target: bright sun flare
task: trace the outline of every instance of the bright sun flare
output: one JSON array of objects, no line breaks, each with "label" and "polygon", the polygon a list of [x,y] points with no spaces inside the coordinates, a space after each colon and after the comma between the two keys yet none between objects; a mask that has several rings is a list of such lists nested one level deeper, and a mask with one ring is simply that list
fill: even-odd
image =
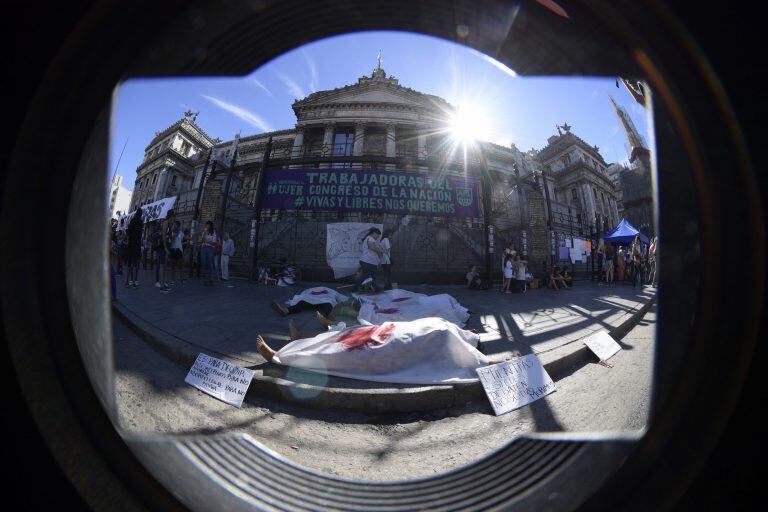
[{"label": "bright sun flare", "polygon": [[471,106],[461,106],[451,118],[449,126],[449,130],[453,138],[458,142],[467,144],[477,140],[486,140],[490,137],[491,130],[488,118],[485,114],[482,109]]}]

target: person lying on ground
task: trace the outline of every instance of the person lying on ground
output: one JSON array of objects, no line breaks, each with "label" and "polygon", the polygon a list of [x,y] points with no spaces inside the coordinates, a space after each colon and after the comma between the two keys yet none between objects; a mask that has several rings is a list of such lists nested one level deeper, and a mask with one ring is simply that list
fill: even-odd
[{"label": "person lying on ground", "polygon": [[[412,384],[422,384],[476,382],[478,378],[475,370],[481,367],[502,362],[502,358],[492,359],[481,353],[477,348],[480,342],[478,334],[462,329],[440,318],[426,318],[408,322],[387,322],[381,325],[363,325],[324,332],[312,337],[306,337],[289,321],[291,342],[279,350],[271,349],[262,336],[257,335],[257,349],[264,359],[274,363],[337,376],[373,381]],[[520,357],[521,353],[514,351],[510,357]]]},{"label": "person lying on ground", "polygon": [[334,306],[340,302],[346,302],[350,300],[347,296],[341,294],[335,290],[325,287],[314,287],[304,290],[295,296],[283,305],[274,299],[271,303],[272,309],[282,316],[284,316],[306,310],[314,310],[319,311],[326,316],[330,314]]}]

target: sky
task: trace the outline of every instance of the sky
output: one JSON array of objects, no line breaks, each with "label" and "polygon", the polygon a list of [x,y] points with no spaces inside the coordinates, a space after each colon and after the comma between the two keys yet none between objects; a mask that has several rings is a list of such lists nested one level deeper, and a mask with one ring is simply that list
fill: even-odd
[{"label": "sky", "polygon": [[243,137],[270,131],[294,128],[296,122],[291,103],[314,92],[354,84],[362,75],[370,75],[376,66],[379,50],[382,58],[381,67],[401,85],[423,93],[436,95],[461,108],[470,108],[476,113],[478,138],[507,146],[513,142],[520,151],[544,148],[549,137],[557,133],[556,125],[570,124],[573,133],[592,145],[597,145],[606,163],[627,162],[628,152],[625,135],[609,99],[609,94],[626,109],[644,140],[649,141],[645,109],[634,101],[624,86],[616,87],[614,78],[575,77],[524,78],[483,54],[458,44],[428,36],[403,32],[362,32],[325,39],[299,47],[274,59],[245,77],[157,79],[131,79],[118,86],[113,109],[110,149],[110,174],[123,175],[123,186],[132,189],[145,150],[157,131],[161,131],[181,119],[185,110],[200,111],[196,123],[212,137],[229,141],[239,132]]}]

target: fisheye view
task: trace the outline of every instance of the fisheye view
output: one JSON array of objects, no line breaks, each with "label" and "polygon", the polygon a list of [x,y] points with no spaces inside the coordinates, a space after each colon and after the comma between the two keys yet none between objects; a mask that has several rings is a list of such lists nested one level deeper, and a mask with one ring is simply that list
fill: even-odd
[{"label": "fisheye view", "polygon": [[380,31],[340,35],[297,47],[243,77],[128,79],[117,87],[111,111],[109,149],[109,265],[116,415],[111,419],[123,435],[167,436],[242,434],[272,453],[308,469],[347,479],[388,482],[426,477],[460,468],[492,453],[520,436],[581,434],[640,438],[649,422],[654,365],[658,253],[651,91],[647,83],[624,77],[523,77],[486,55],[460,45],[424,35]]}]

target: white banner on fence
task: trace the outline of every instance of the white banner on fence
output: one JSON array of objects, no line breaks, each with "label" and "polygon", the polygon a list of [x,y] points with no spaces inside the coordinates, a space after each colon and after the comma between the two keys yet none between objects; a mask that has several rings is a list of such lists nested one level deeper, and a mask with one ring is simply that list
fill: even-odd
[{"label": "white banner on fence", "polygon": [[359,262],[362,251],[362,239],[371,227],[376,227],[383,232],[383,225],[370,223],[328,223],[327,228],[326,256],[328,265],[332,268],[336,279],[346,277],[354,274],[359,266]]},{"label": "white banner on fence", "polygon": [[214,397],[236,407],[240,408],[253,376],[255,372],[207,355],[200,353],[186,377],[185,382]]},{"label": "white banner on fence", "polygon": [[496,415],[500,415],[521,407],[539,399],[555,390],[555,384],[541,364],[537,356],[531,354],[503,363],[477,368],[477,373]]},{"label": "white banner on fence", "polygon": [[[176,196],[173,197],[165,198],[141,207],[143,214],[143,221],[145,224],[159,219],[164,219],[167,215],[168,211],[173,207],[176,201]],[[124,231],[137,211],[134,211],[119,218],[117,230]]]},{"label": "white banner on fence", "polygon": [[617,342],[605,331],[600,331],[600,332],[593,334],[582,340],[586,346],[590,348],[601,361],[606,361],[618,352],[621,348]]}]

